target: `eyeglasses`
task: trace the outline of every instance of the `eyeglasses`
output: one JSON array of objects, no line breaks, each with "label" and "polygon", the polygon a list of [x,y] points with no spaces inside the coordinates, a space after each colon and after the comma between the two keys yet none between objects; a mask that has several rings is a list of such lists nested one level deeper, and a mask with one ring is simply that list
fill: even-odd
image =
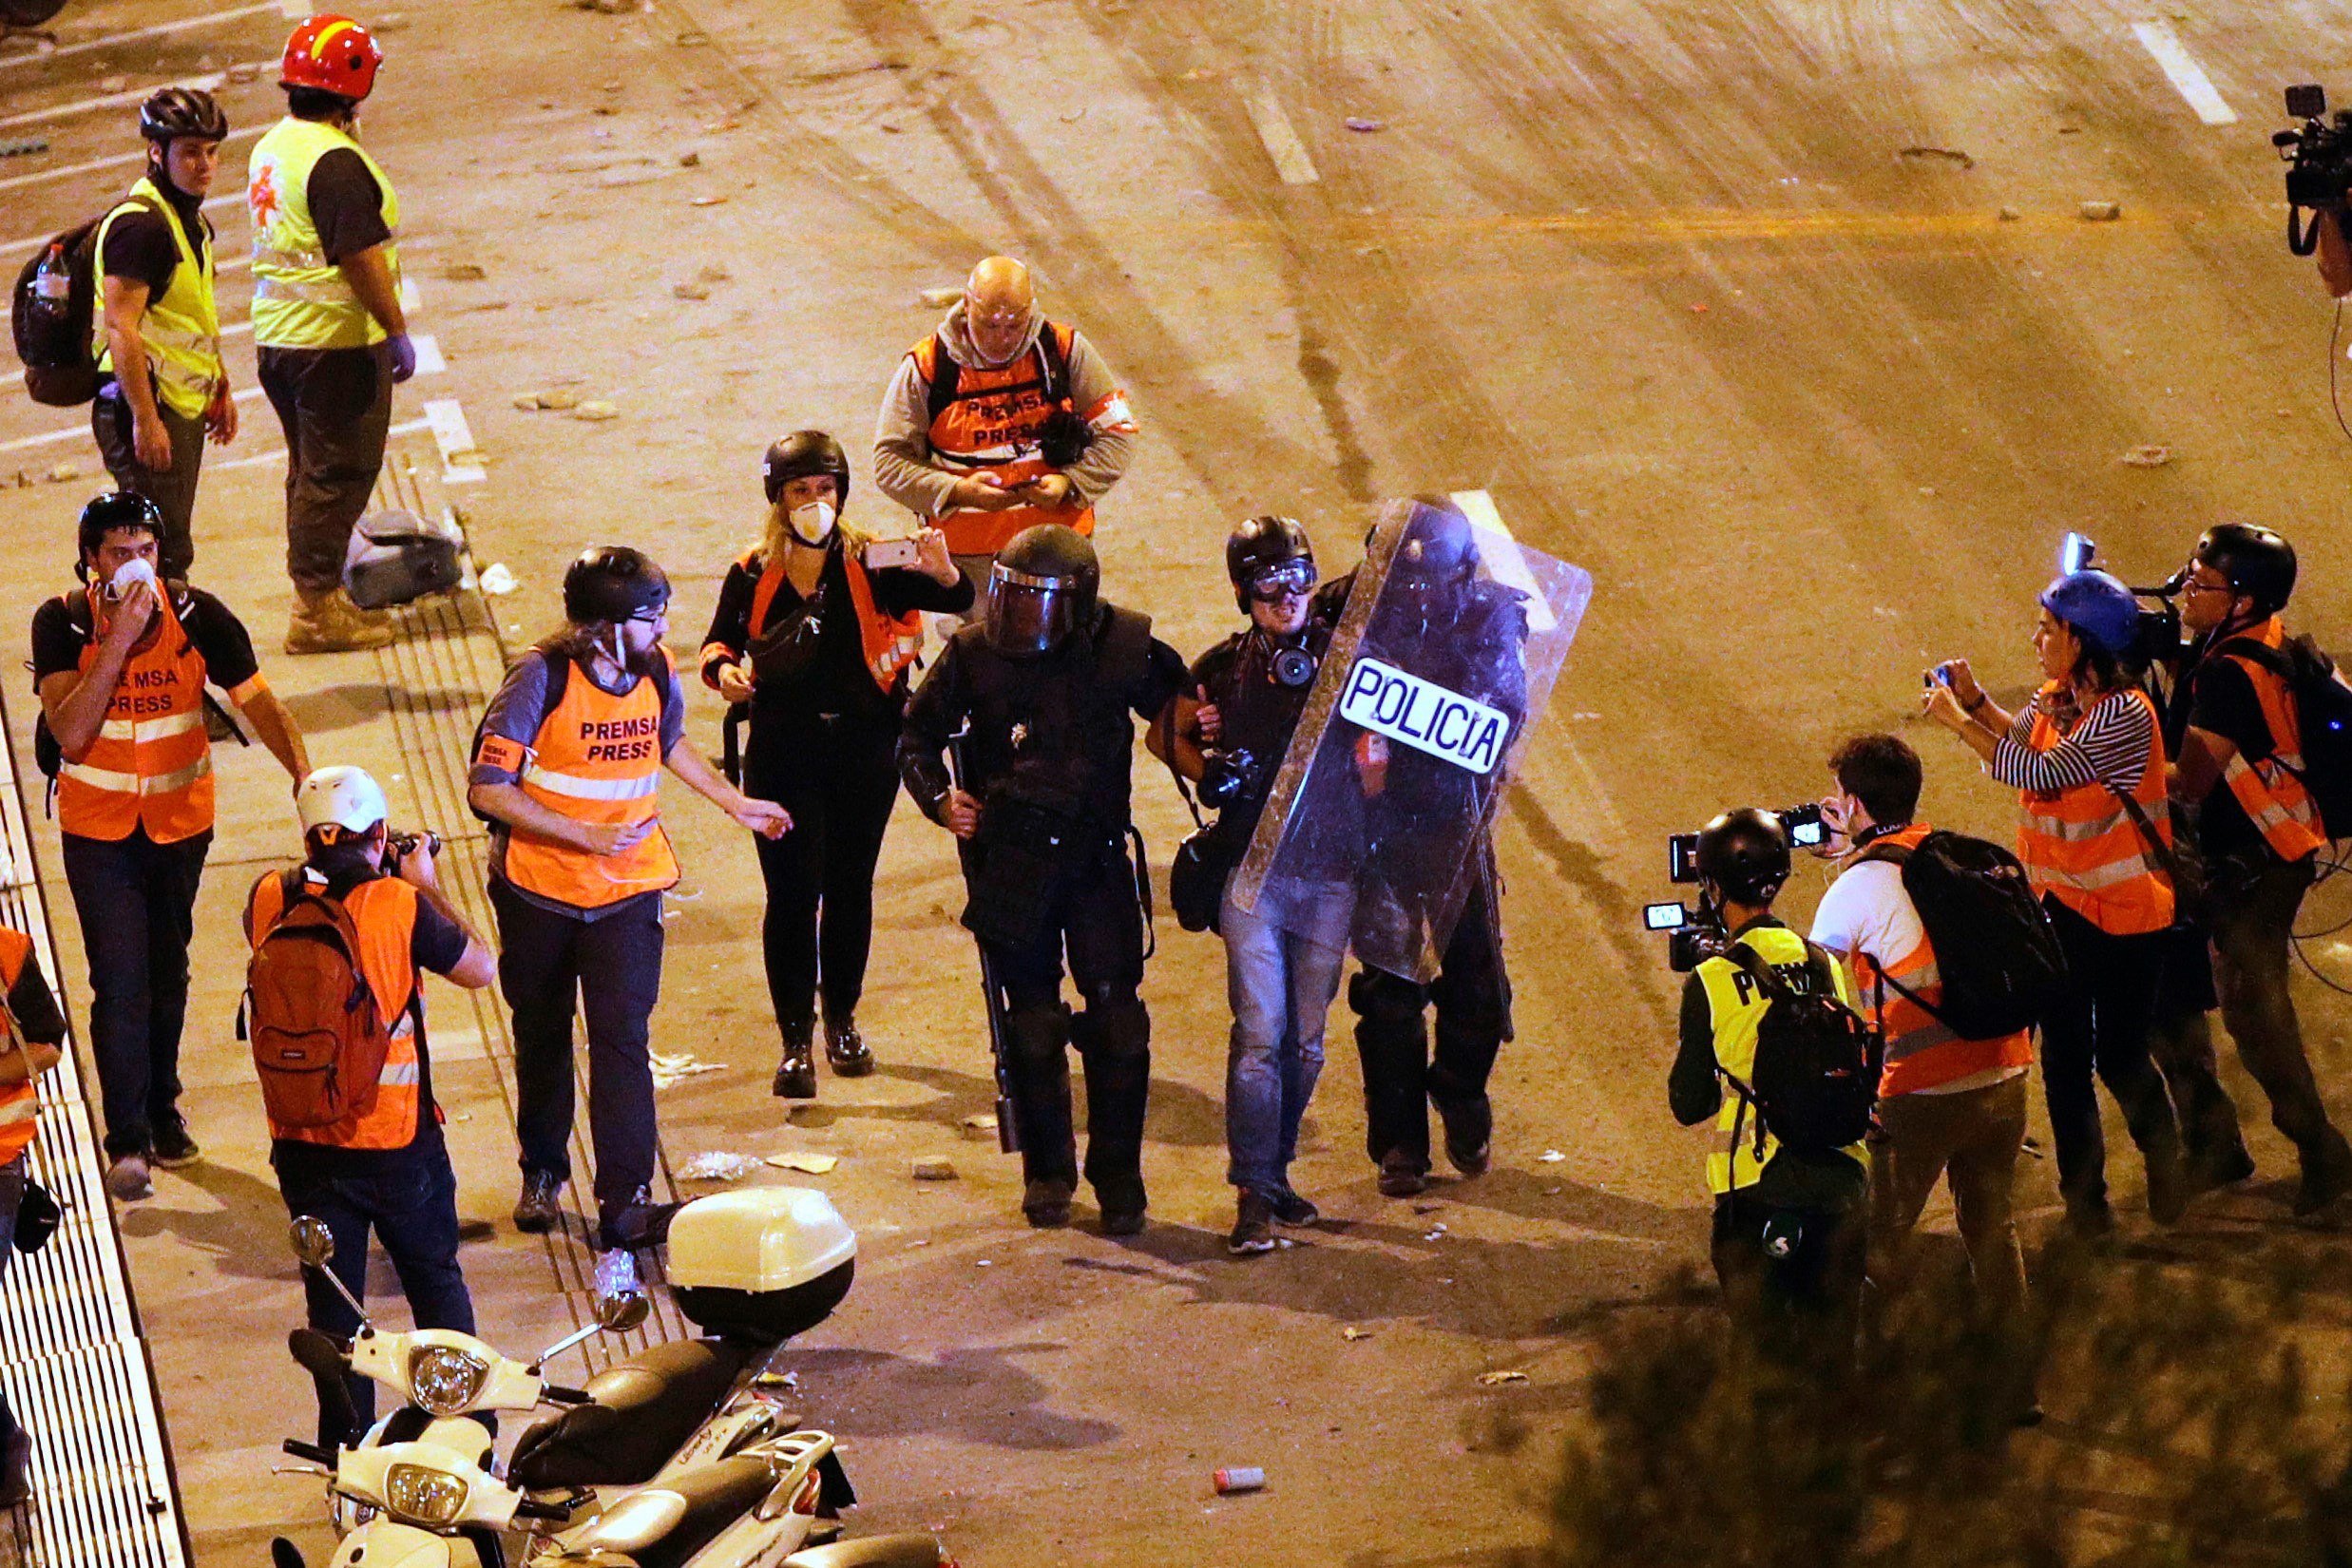
[{"label": "eyeglasses", "polygon": [[2227,582],[2215,583],[2203,582],[2192,576],[2183,582],[2181,590],[2185,593],[2209,594],[2234,594],[2234,587]]}]

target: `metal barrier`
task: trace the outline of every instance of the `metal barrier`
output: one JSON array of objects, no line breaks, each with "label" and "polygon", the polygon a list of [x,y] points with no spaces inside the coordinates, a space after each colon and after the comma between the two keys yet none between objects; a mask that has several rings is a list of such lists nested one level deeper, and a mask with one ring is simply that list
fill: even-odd
[{"label": "metal barrier", "polygon": [[[39,1252],[14,1255],[0,1285],[0,1385],[33,1441],[31,1502],[16,1511],[0,1539],[0,1559],[54,1568],[184,1568],[192,1556],[158,1397],[121,1241],[103,1185],[104,1159],[79,1058],[68,1048],[61,1065],[39,1081],[40,1129],[29,1152],[29,1170],[66,1209],[56,1235]],[[0,922],[29,934],[45,973],[63,1000],[57,959],[29,830],[26,783],[16,774],[13,748],[0,745]],[[11,732],[5,697],[0,695],[0,731]]]}]

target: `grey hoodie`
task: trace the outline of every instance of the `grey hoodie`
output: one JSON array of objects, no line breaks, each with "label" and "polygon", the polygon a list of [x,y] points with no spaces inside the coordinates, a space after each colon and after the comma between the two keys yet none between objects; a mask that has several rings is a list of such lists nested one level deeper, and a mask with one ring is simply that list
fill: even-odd
[{"label": "grey hoodie", "polygon": [[[961,472],[934,466],[929,440],[929,389],[911,351],[902,357],[883,399],[874,439],[875,480],[883,493],[926,520],[937,517]],[[1081,413],[1100,405],[1094,439],[1080,462],[1065,471],[1080,500],[1090,507],[1118,482],[1131,460],[1137,430],[1115,374],[1082,334],[1073,332],[1068,363],[1071,400]],[[936,332],[950,357],[961,366],[985,366],[970,339],[963,300],[951,306]],[[1033,309],[1021,354],[1029,353],[1047,321],[1043,312]]]}]

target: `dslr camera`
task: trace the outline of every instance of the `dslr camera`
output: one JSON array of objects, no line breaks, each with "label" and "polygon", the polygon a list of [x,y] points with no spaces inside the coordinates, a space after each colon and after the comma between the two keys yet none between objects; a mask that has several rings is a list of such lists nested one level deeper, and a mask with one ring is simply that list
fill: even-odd
[{"label": "dslr camera", "polygon": [[388,833],[383,859],[384,869],[394,875],[408,857],[422,847],[429,855],[437,859],[443,848],[443,841],[437,833],[430,830],[421,830],[413,832]]},{"label": "dslr camera", "polygon": [[[2352,111],[2337,110],[2330,116],[2323,88],[2316,84],[2288,86],[2285,93],[2286,117],[2304,122],[2299,127],[2275,133],[2271,141],[2288,165],[2285,178],[2288,204],[2288,243],[2293,255],[2309,256],[2316,246],[2318,214],[2346,212],[2346,190],[2352,187]],[[2297,222],[2300,209],[2309,209],[2315,216],[2308,227]]]},{"label": "dslr camera", "polygon": [[1222,810],[1249,794],[1257,781],[1261,770],[1258,758],[1246,748],[1210,749],[1202,754],[1202,773],[1195,789],[1198,798],[1204,805]]},{"label": "dslr camera", "polygon": [[[2158,608],[2143,608],[2127,661],[2134,665],[2166,664],[2178,659],[2183,643],[2183,630],[2176,601],[2189,575],[2185,565],[2162,583],[2147,586],[2126,585],[2135,597],[2156,601]],[[2078,532],[2068,532],[2062,542],[2058,565],[2061,574],[2104,567],[2094,541]]]},{"label": "dslr camera", "polygon": [[[1710,957],[1719,956],[1728,949],[1729,936],[1711,901],[1704,898],[1695,912],[1677,901],[1644,906],[1645,929],[1669,932],[1669,966],[1673,972],[1686,973]],[[1817,850],[1826,842],[1826,831],[1818,803],[1808,803],[1770,813],[1780,823],[1792,850]],[[1669,880],[1675,885],[1696,885],[1700,880],[1697,863],[1698,832],[1669,835]]]}]

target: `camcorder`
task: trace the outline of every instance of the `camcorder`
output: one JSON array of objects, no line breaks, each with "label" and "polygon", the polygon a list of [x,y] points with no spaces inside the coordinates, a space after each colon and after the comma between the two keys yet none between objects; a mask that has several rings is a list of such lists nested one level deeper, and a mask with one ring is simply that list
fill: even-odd
[{"label": "camcorder", "polygon": [[[2288,243],[2293,255],[2309,256],[2317,245],[2318,214],[2346,212],[2346,188],[2352,188],[2352,111],[2339,110],[2329,114],[2324,89],[2316,84],[2288,86],[2285,94],[2286,117],[2304,122],[2299,127],[2275,133],[2271,141],[2288,165],[2285,178],[2288,202]],[[2298,223],[2298,212],[2308,208],[2315,216],[2308,226]]]},{"label": "camcorder", "polygon": [[[2183,644],[2183,630],[2176,601],[2189,576],[2189,567],[2184,565],[2160,583],[2143,586],[2126,584],[2134,597],[2158,601],[2158,608],[2143,608],[2127,662],[2134,664],[2167,664],[2178,658]],[[2062,574],[2103,567],[2094,540],[2081,533],[2069,531],[2064,537],[2059,555],[2059,569]]]},{"label": "camcorder", "polygon": [[[1647,930],[1669,932],[1669,961],[1672,971],[1685,974],[1709,958],[1723,954],[1730,940],[1711,900],[1703,899],[1695,912],[1678,901],[1645,905],[1644,921]],[[1816,850],[1826,842],[1826,830],[1819,804],[1809,803],[1771,813],[1787,833],[1791,850]],[[1697,863],[1699,832],[1671,834],[1669,840],[1669,879],[1675,885],[1696,885],[1700,880]]]}]

